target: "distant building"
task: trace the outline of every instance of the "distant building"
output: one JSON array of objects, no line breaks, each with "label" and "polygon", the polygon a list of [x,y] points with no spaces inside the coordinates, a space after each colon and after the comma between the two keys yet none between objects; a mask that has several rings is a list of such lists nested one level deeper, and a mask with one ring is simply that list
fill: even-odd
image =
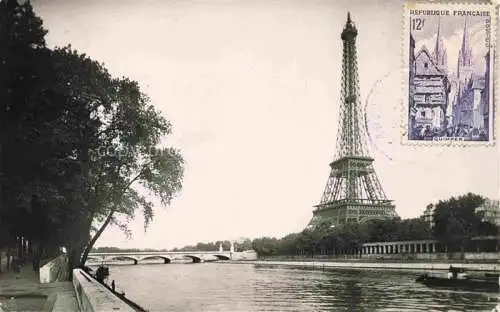
[{"label": "distant building", "polygon": [[483,222],[488,222],[498,225],[496,226],[500,226],[500,204],[499,200],[493,200],[487,199],[483,205],[475,209],[476,214],[480,217]]},{"label": "distant building", "polygon": [[[475,209],[475,213],[480,217],[483,222],[490,222],[499,226],[500,226],[500,200],[494,200],[486,199],[483,205]],[[428,222],[431,228],[435,226],[434,219],[434,214],[436,207],[432,204],[427,206],[422,215],[421,218],[427,222]]]}]

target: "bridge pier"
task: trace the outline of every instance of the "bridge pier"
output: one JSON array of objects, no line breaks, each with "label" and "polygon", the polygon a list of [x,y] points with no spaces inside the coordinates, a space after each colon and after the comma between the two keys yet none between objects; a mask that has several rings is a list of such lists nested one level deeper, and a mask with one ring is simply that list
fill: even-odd
[{"label": "bridge pier", "polygon": [[169,258],[164,258],[164,264],[169,264],[171,261]]},{"label": "bridge pier", "polygon": [[138,264],[138,260],[134,259],[133,262],[134,260],[134,265],[137,265]]}]

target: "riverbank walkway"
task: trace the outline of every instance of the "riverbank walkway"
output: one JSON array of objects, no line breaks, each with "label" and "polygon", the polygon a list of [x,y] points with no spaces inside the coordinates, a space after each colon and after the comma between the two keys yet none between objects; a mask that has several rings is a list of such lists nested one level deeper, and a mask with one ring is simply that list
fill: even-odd
[{"label": "riverbank walkway", "polygon": [[56,312],[79,311],[76,295],[72,283],[68,281],[40,284],[38,275],[33,269],[29,261],[21,268],[20,273],[8,272],[6,266],[6,257],[1,260],[2,266],[0,276],[0,312],[19,311],[51,311]]}]

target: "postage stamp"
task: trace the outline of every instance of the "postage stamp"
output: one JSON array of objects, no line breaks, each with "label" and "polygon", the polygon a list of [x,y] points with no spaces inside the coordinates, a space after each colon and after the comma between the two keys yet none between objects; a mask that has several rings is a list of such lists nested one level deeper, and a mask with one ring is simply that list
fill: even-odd
[{"label": "postage stamp", "polygon": [[403,119],[402,144],[448,145],[453,144],[480,145],[495,145],[495,83],[496,61],[495,57],[497,18],[496,7],[492,5],[441,3],[406,3],[404,9],[403,60],[404,64]]}]

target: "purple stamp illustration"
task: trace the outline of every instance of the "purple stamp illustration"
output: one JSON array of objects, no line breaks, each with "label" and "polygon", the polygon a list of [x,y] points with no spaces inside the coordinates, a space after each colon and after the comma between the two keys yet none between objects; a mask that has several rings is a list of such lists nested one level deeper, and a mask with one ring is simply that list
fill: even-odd
[{"label": "purple stamp illustration", "polygon": [[448,144],[458,143],[486,145],[494,143],[495,130],[495,80],[496,8],[492,5],[456,4],[434,4],[414,3],[405,5],[404,28],[404,82],[404,128],[403,143]]}]

